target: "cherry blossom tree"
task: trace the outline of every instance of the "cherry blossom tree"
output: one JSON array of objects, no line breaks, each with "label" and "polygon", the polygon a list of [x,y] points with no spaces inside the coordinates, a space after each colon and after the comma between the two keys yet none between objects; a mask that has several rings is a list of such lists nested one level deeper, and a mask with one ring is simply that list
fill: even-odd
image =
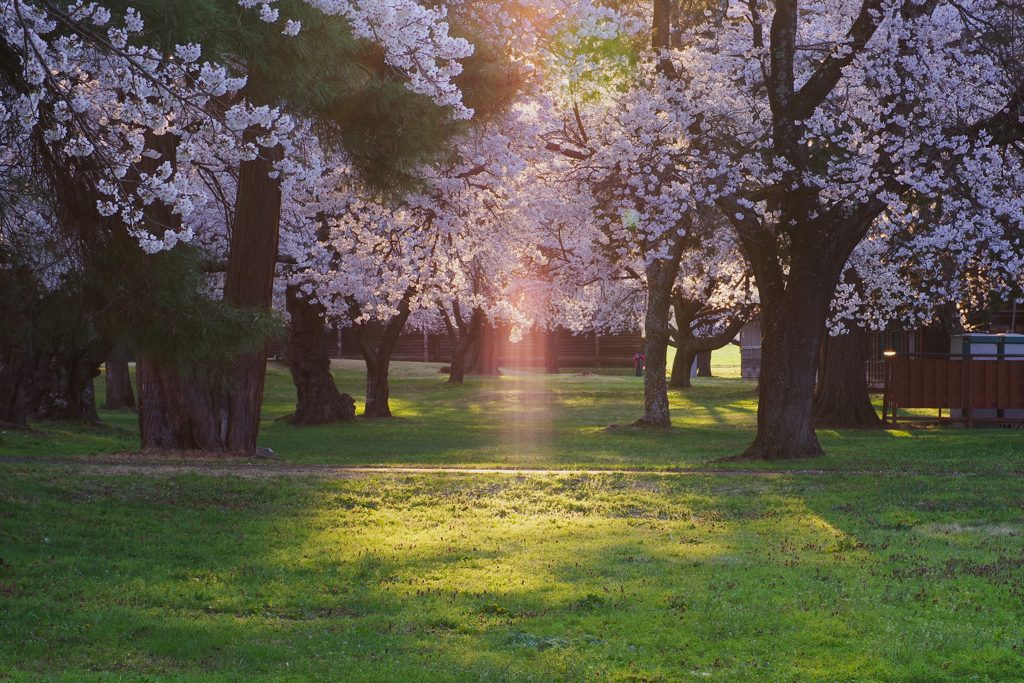
[{"label": "cherry blossom tree", "polygon": [[734,340],[740,329],[750,318],[756,306],[756,291],[751,282],[745,261],[738,251],[733,236],[724,230],[710,234],[700,248],[684,253],[678,278],[672,293],[674,325],[670,325],[670,342],[677,350],[671,373],[670,387],[690,388],[691,368],[697,356],[721,348]]},{"label": "cherry blossom tree", "polygon": [[[833,295],[851,254],[883,212],[901,222],[918,211],[923,199],[943,196],[955,187],[967,190],[949,206],[981,223],[1020,222],[1019,199],[1005,184],[1007,150],[1024,132],[1020,74],[984,44],[982,26],[999,23],[1012,8],[1000,2],[839,2],[733,2],[707,21],[681,29],[676,50],[662,40],[654,58],[639,62],[640,76],[615,100],[617,125],[624,133],[614,141],[569,126],[558,146],[579,156],[583,163],[619,172],[606,221],[610,227],[632,210],[637,231],[653,234],[650,264],[673,254],[675,235],[691,228],[665,219],[686,218],[691,207],[714,205],[732,225],[758,286],[764,333],[757,437],[742,457],[772,459],[810,457],[821,453],[812,422],[814,378]],[[667,177],[680,189],[672,196],[665,192]]]}]

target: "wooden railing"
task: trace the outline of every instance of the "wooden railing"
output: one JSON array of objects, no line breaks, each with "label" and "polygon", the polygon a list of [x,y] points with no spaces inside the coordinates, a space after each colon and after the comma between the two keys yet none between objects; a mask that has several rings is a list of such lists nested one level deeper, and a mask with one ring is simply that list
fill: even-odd
[{"label": "wooden railing", "polygon": [[[1016,415],[1006,416],[1005,411],[1024,411],[1024,357],[1014,360],[996,360],[989,354],[947,354],[903,354],[886,358],[885,389],[883,404],[883,420],[897,427],[899,421],[932,421],[965,423],[969,428],[976,422],[1020,423],[1024,418]],[[900,409],[938,409],[938,417],[906,415],[899,416]],[[978,416],[978,411],[995,412],[995,415],[983,414]]]}]

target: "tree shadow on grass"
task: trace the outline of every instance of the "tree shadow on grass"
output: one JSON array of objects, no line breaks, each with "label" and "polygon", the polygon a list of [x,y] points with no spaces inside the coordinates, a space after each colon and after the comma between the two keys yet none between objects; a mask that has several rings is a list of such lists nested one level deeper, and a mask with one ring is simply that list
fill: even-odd
[{"label": "tree shadow on grass", "polygon": [[[16,540],[6,547],[0,599],[6,615],[0,661],[23,663],[13,671],[37,669],[87,675],[90,671],[214,680],[464,680],[471,673],[486,680],[611,680],[688,678],[693,672],[742,681],[753,676],[910,679],[922,671],[979,671],[998,679],[1020,663],[1007,638],[977,643],[978,634],[1004,627],[1016,608],[988,586],[1019,579],[1019,567],[998,562],[993,537],[1003,558],[1018,557],[1022,542],[1010,532],[1014,491],[994,478],[950,481],[839,476],[486,476],[390,475],[347,481],[282,477],[253,479],[204,476],[84,476],[72,469],[8,469],[6,533]],[[971,548],[944,545],[949,523],[977,519]],[[920,639],[911,648],[890,627]]]}]

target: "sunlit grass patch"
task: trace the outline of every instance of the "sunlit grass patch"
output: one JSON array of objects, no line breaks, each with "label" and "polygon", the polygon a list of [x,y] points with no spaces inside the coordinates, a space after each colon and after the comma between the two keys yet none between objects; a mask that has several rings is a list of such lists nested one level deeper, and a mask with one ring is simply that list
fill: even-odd
[{"label": "sunlit grass patch", "polygon": [[1020,592],[1024,543],[1016,529],[1022,503],[1015,482],[987,475],[967,479],[779,476],[476,475],[378,475],[352,480],[280,476],[258,479],[188,475],[87,475],[71,466],[5,466],[3,563],[0,572],[0,672],[15,680],[86,679],[94,674],[118,675],[125,680],[305,680],[428,681],[489,680],[690,680],[694,674],[719,680],[765,679],[958,680],[968,675],[1011,680],[1021,668]]}]

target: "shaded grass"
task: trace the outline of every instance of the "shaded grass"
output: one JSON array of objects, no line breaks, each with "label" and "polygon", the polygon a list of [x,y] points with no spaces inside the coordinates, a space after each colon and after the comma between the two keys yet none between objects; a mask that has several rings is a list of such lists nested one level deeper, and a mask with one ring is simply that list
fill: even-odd
[{"label": "shaded grass", "polygon": [[[583,377],[570,373],[554,376],[522,372],[495,379],[470,379],[463,385],[448,385],[437,371],[439,364],[394,363],[392,390],[393,419],[296,428],[281,420],[294,409],[295,393],[287,369],[270,364],[259,444],[274,450],[277,457],[296,464],[555,467],[681,469],[704,467],[709,461],[741,452],[753,438],[756,415],[755,383],[739,379],[696,379],[694,388],[669,392],[673,428],[666,430],[605,429],[610,425],[632,423],[642,412],[642,379],[614,374]],[[878,431],[818,431],[826,457],[764,466],[777,469],[871,470],[880,471],[1024,473],[1024,430],[920,428]],[[97,427],[58,423],[41,423],[38,432],[10,432],[0,435],[0,455],[24,457],[88,457],[138,448],[137,416],[129,411],[100,411],[105,423]],[[354,395],[361,407],[364,379],[361,362],[334,361],[338,387]],[[102,382],[97,383],[100,404],[103,400]]]},{"label": "shaded grass", "polygon": [[84,465],[1,465],[0,674],[13,680],[244,681],[554,681],[807,680],[903,681],[1016,680],[1023,668],[1024,522],[1019,480],[996,476],[706,475],[377,476],[348,480],[302,477],[97,474]]},{"label": "shaded grass", "polygon": [[[294,392],[286,370],[270,367],[260,442],[289,463],[646,468],[669,474],[385,475],[348,479],[291,474],[269,467],[200,473],[92,465],[110,453],[138,448],[135,413],[103,411],[99,427],[45,422],[34,431],[0,433],[0,454],[30,460],[0,465],[0,677],[15,681],[503,681],[850,680],[864,681],[1021,680],[1024,621],[1024,432],[930,429],[819,432],[827,457],[765,467],[779,471],[768,475],[684,473],[742,449],[752,437],[756,411],[753,383],[732,379],[697,380],[694,389],[671,393],[672,430],[605,429],[637,419],[642,401],[642,380],[620,375],[546,377],[527,373],[451,386],[429,364],[395,364],[393,391],[396,419],[297,429],[279,420],[294,408]],[[342,361],[335,367],[339,386],[362,400],[360,364]],[[53,457],[83,459],[67,465],[38,462]]]}]

